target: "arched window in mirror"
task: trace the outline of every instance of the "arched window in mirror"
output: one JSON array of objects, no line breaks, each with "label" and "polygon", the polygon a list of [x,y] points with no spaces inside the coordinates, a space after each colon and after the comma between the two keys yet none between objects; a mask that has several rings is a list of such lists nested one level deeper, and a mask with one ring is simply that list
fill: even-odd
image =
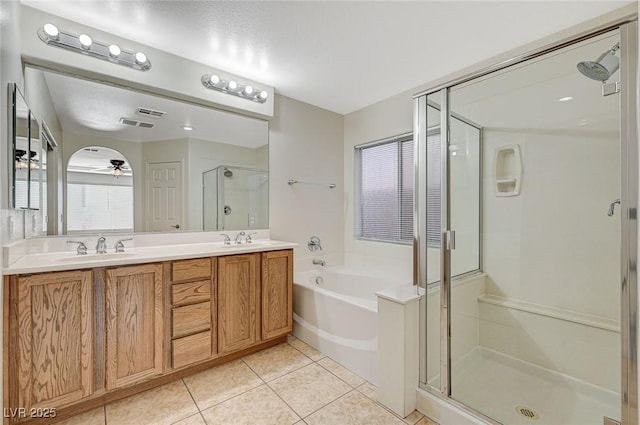
[{"label": "arched window in mirror", "polygon": [[133,173],[129,162],[124,155],[117,151],[109,148],[97,146],[89,146],[76,151],[69,159],[67,170],[66,210],[67,214],[67,233],[104,232],[114,232],[133,231],[134,223],[133,198]]}]

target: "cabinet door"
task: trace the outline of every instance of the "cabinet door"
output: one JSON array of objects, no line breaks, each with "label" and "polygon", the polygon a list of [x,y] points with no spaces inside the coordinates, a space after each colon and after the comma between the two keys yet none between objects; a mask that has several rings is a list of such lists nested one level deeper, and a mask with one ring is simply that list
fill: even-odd
[{"label": "cabinet door", "polygon": [[49,408],[61,406],[78,400],[91,394],[93,373],[92,362],[93,330],[92,271],[71,271],[70,272],[50,273],[19,277],[17,283],[18,299],[17,312],[19,334],[17,339],[18,365],[18,406],[28,409],[42,407]]},{"label": "cabinet door", "polygon": [[106,386],[108,390],[119,387],[127,386],[161,373],[163,360],[163,331],[162,264],[149,264],[124,267],[107,270],[106,291]]},{"label": "cabinet door", "polygon": [[218,345],[219,353],[224,354],[242,349],[257,343],[257,308],[259,308],[259,254],[247,254],[218,257]]},{"label": "cabinet door", "polygon": [[293,317],[292,291],[293,283],[293,255],[291,250],[267,252],[262,254],[262,301],[261,316],[262,330],[261,334],[263,341],[285,335],[292,331]]}]

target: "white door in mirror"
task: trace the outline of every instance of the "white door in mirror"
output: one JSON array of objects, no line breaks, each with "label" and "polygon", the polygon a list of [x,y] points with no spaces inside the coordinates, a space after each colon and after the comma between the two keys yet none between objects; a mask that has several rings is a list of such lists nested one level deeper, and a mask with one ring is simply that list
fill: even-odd
[{"label": "white door in mirror", "polygon": [[177,161],[175,162],[161,162],[148,164],[148,176],[146,192],[146,198],[145,219],[147,231],[166,231],[179,230],[182,219],[183,204],[182,197],[182,171],[181,162]]}]

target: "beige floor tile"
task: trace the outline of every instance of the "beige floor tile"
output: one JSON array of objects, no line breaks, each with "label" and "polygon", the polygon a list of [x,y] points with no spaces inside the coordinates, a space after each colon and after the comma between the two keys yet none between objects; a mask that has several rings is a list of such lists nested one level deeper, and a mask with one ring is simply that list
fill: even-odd
[{"label": "beige floor tile", "polygon": [[431,420],[427,417],[426,416],[422,418],[416,425],[438,425],[437,423]]},{"label": "beige floor tile", "polygon": [[336,424],[345,425],[405,425],[402,421],[389,412],[379,406],[359,392],[354,390],[346,395],[314,413],[306,418],[305,422],[310,425],[332,425]]},{"label": "beige floor tile", "polygon": [[299,339],[292,337],[292,339],[288,341],[289,344],[310,358],[314,361],[320,360],[325,357],[322,353],[317,350]]},{"label": "beige floor tile", "polygon": [[304,417],[317,410],[351,390],[348,385],[326,370],[314,363],[303,368],[270,382],[269,385],[297,414],[304,418]]},{"label": "beige floor tile", "polygon": [[410,425],[414,425],[424,417],[425,416],[416,410],[414,410],[411,414],[404,418],[404,422]]},{"label": "beige floor tile", "polygon": [[70,418],[57,423],[59,425],[105,425],[105,411],[104,407],[100,407],[80,414]]},{"label": "beige floor tile", "polygon": [[197,413],[198,409],[183,382],[179,380],[151,390],[108,404],[106,408],[107,425],[157,425],[172,424]]},{"label": "beige floor tile", "polygon": [[250,355],[243,358],[247,365],[265,381],[270,381],[302,367],[313,362],[309,358],[298,351],[289,345],[285,343],[273,347]]},{"label": "beige floor tile", "polygon": [[206,424],[203,418],[200,413],[198,413],[175,423],[175,424],[172,425],[206,425]]},{"label": "beige floor tile", "polygon": [[365,382],[365,383],[361,385],[356,389],[374,401],[377,401],[377,387],[370,383],[369,382]]},{"label": "beige floor tile", "polygon": [[361,385],[366,382],[364,379],[342,366],[333,360],[329,358],[325,358],[317,362],[317,363],[353,387],[357,387]]},{"label": "beige floor tile", "polygon": [[230,398],[262,385],[263,381],[241,360],[236,360],[207,370],[194,375],[183,378],[190,392],[201,411],[204,410]]},{"label": "beige floor tile", "polygon": [[290,425],[298,422],[300,419],[267,385],[263,385],[203,411],[202,413],[207,423],[213,425],[223,424],[226,425]]}]

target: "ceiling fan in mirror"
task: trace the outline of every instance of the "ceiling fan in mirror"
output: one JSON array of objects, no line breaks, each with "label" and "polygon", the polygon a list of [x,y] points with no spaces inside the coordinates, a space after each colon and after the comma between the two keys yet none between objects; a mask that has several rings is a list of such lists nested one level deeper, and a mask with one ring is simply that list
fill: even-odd
[{"label": "ceiling fan in mirror", "polygon": [[122,175],[123,175],[124,171],[128,169],[129,168],[124,165],[125,161],[124,160],[116,159],[111,159],[110,162],[111,163],[110,172],[113,176],[117,178]]},{"label": "ceiling fan in mirror", "polygon": [[15,169],[24,169],[28,168],[35,169],[39,167],[38,161],[36,158],[38,154],[34,151],[29,151],[29,158],[27,158],[27,151],[22,149],[15,149]]}]

